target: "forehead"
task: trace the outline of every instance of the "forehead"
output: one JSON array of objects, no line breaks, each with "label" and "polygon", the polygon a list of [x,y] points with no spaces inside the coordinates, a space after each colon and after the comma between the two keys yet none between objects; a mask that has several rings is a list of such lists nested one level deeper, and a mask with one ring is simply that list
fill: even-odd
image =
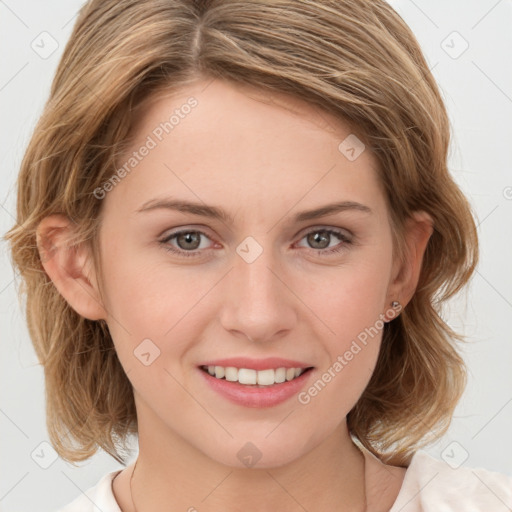
[{"label": "forehead", "polygon": [[[289,95],[216,79],[201,80],[170,93],[162,91],[152,97],[137,110],[130,148],[118,161],[118,167],[134,164],[121,184],[110,195],[135,208],[153,197],[167,192],[175,196],[212,203],[220,201],[240,208],[259,197],[259,203],[291,204],[301,202],[301,206],[316,206],[319,201],[352,200],[361,202],[380,192],[375,173],[376,162],[373,156],[343,121],[302,100]],[[356,157],[346,151],[355,148]],[[145,146],[143,158],[138,155]]]}]

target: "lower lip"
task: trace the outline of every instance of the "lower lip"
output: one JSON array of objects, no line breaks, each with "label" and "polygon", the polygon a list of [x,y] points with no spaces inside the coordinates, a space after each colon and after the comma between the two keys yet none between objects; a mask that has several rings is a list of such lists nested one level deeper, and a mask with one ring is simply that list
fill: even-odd
[{"label": "lower lip", "polygon": [[311,369],[290,381],[285,382],[263,387],[250,386],[217,378],[212,376],[207,372],[199,368],[199,371],[203,376],[211,387],[215,391],[232,402],[246,407],[259,408],[271,407],[280,404],[299,392],[309,378],[313,370]]}]

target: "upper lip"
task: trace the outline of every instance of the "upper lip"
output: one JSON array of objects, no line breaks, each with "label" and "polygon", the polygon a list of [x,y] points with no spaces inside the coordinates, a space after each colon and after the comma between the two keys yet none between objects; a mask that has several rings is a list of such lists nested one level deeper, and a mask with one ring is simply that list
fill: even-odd
[{"label": "upper lip", "polygon": [[211,360],[205,362],[198,366],[213,366],[230,367],[252,369],[257,370],[274,369],[283,367],[286,368],[301,368],[306,369],[312,366],[298,361],[276,357],[272,357],[260,359],[254,359],[246,357],[236,357],[234,358],[230,358]]}]

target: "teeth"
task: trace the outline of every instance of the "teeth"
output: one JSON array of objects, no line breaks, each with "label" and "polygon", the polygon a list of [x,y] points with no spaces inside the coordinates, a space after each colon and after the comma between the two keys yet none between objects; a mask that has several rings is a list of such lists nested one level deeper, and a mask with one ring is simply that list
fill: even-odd
[{"label": "teeth", "polygon": [[268,370],[261,370],[257,372],[257,381],[259,385],[273,385],[275,382],[275,370],[271,369],[266,369]]},{"label": "teeth", "polygon": [[257,383],[257,371],[252,369],[247,369],[243,368],[238,370],[238,382],[242,384],[248,384],[253,385]]},{"label": "teeth", "polygon": [[306,370],[302,368],[286,368],[282,367],[275,369],[258,370],[243,368],[214,366],[210,365],[202,367],[211,375],[219,379],[225,378],[225,380],[233,382],[238,382],[245,385],[253,385],[268,386],[287,381],[290,381],[299,376]]},{"label": "teeth", "polygon": [[234,367],[226,367],[225,370],[225,379],[233,382],[238,380],[238,369]]},{"label": "teeth", "polygon": [[286,379],[286,369],[284,368],[278,368],[275,372],[275,382],[277,383],[281,383],[285,381]]}]

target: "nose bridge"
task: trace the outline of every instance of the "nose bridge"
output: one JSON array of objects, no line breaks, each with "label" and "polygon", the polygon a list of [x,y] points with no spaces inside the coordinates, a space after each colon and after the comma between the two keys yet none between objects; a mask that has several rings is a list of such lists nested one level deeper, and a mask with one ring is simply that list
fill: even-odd
[{"label": "nose bridge", "polygon": [[234,261],[234,267],[229,276],[229,289],[222,306],[223,310],[221,317],[225,329],[240,331],[254,341],[267,339],[283,330],[290,329],[295,317],[293,309],[292,295],[284,283],[285,279],[279,276],[281,267],[275,258],[275,254],[272,248],[265,248],[253,239],[242,242],[237,249]]},{"label": "nose bridge", "polygon": [[277,288],[278,281],[274,273],[271,269],[276,267],[275,258],[273,257],[271,249],[267,249],[253,261],[249,262],[240,257],[235,266],[235,274],[233,277],[236,281],[236,285],[241,287],[241,297],[245,297],[250,298],[253,302],[258,300],[265,301],[265,302],[275,300],[275,294],[281,293]]}]

